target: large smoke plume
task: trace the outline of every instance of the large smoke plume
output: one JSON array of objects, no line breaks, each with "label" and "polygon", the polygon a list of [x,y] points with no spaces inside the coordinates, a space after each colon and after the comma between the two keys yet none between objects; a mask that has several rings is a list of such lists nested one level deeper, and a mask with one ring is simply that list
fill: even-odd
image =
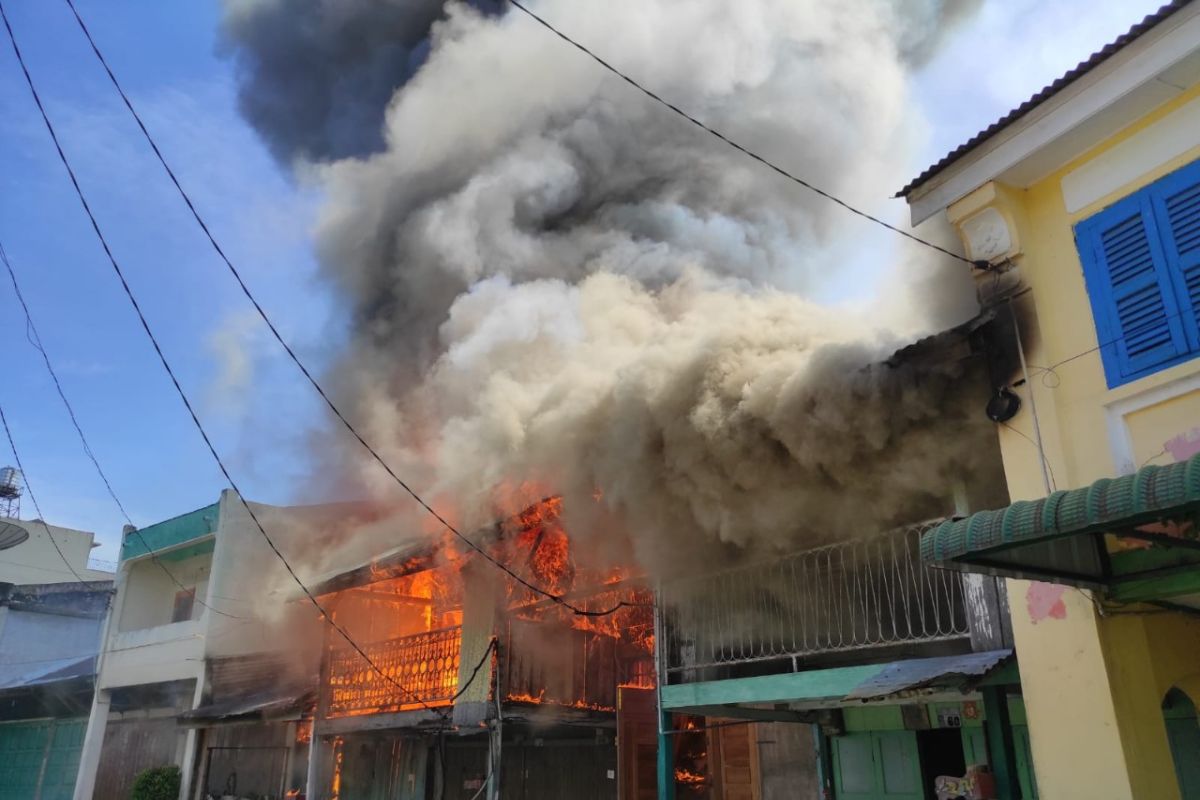
[{"label": "large smoke plume", "polygon": [[[329,380],[366,434],[398,469],[468,528],[545,491],[562,492],[579,529],[628,531],[644,564],[657,567],[667,555],[803,544],[946,509],[951,477],[976,475],[990,455],[977,397],[964,397],[958,367],[883,366],[884,359],[908,338],[960,321],[974,310],[970,282],[961,265],[945,264],[931,251],[899,247],[901,280],[867,310],[826,309],[804,297],[836,275],[865,222],[777,176],[647,99],[521,14],[494,4],[392,0],[230,0],[225,35],[241,69],[243,112],[298,179],[320,181],[329,197],[317,232],[321,264],[350,311],[352,340]],[[969,2],[855,0],[541,0],[534,8],[632,75],[726,134],[855,204],[872,205],[901,182],[922,129],[908,99],[909,73]],[[393,498],[397,489],[362,454],[345,446],[342,465],[353,482]]]}]

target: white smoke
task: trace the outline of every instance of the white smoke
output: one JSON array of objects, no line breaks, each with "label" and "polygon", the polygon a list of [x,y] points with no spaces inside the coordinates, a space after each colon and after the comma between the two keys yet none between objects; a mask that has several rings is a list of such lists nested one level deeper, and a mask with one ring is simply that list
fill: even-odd
[{"label": "white smoke", "polygon": [[[562,492],[583,530],[593,514],[630,535],[648,565],[682,542],[704,553],[833,537],[945,508],[950,477],[977,474],[995,452],[958,364],[926,369],[880,363],[908,337],[962,320],[971,289],[963,268],[907,246],[900,249],[924,295],[919,307],[902,288],[859,313],[821,307],[801,296],[840,271],[835,258],[867,223],[779,177],[638,93],[523,15],[450,2],[434,15],[428,3],[335,3],[330,0],[263,0],[230,5],[226,30],[243,69],[250,116],[281,158],[322,183],[329,197],[318,234],[322,264],[354,314],[352,344],[331,378],[356,421],[393,464],[467,527],[488,522],[514,495]],[[727,135],[848,201],[873,208],[905,178],[922,125],[909,103],[908,73],[969,3],[790,0],[541,0],[534,8],[633,76]],[[347,92],[365,83],[388,103],[349,116],[383,122],[380,128],[332,138],[342,72]],[[354,482],[391,497],[397,489],[371,462],[347,447],[343,463]],[[404,32],[406,59],[376,59],[372,50],[390,27]]]}]

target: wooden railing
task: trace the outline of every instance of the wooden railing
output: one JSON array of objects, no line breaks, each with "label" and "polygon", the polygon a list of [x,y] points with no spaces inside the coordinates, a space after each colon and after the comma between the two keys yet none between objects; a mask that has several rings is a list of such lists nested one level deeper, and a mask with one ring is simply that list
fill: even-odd
[{"label": "wooden railing", "polygon": [[460,626],[366,644],[363,649],[379,671],[375,669],[357,652],[347,645],[334,647],[329,654],[329,717],[339,717],[419,708],[423,705],[448,705],[457,688],[462,631]]}]

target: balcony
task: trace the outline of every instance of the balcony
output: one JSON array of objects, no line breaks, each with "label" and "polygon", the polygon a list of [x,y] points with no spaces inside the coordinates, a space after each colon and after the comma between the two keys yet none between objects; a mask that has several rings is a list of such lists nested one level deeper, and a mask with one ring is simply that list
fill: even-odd
[{"label": "balcony", "polygon": [[369,658],[387,678],[374,669],[349,645],[336,646],[329,652],[329,718],[400,711],[449,704],[457,688],[462,632],[461,626],[457,626],[376,642],[362,647]]},{"label": "balcony", "polygon": [[833,544],[754,565],[668,583],[662,587],[660,601],[664,611],[667,678],[672,682],[709,679],[738,665],[758,664],[769,671],[772,660],[793,670],[831,654],[842,654],[842,661],[869,660],[870,651],[939,644],[966,650],[970,634],[961,576],[953,572],[926,567],[919,557],[920,534],[937,523],[931,521],[868,537]]},{"label": "balcony", "polygon": [[202,668],[204,661],[204,620],[187,620],[178,622],[114,633],[110,640],[109,649],[104,658],[100,686],[108,688],[195,678]]}]

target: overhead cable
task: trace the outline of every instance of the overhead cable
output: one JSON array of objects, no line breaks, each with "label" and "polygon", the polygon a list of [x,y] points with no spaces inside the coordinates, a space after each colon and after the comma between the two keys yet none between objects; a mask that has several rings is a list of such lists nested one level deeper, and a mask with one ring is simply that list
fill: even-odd
[{"label": "overhead cable", "polygon": [[267,532],[252,506],[247,502],[199,419],[192,404],[165,355],[126,279],[124,272],[112,251],[84,194],[44,107],[20,50],[2,2],[0,2],[0,18],[3,22],[13,50],[36,105],[77,196],[106,255],[144,331],[199,434],[228,484],[233,489],[256,528],[296,584],[321,616],[375,672],[421,706],[443,718],[448,717],[443,710],[432,707],[415,693],[397,681],[375,663],[342,626],[338,624],[301,580],[291,565]]},{"label": "overhead cable", "polygon": [[80,584],[106,583],[108,581],[90,581],[82,577],[68,559],[53,535],[37,500],[27,473],[21,459],[2,407],[0,407],[0,420],[18,469],[20,470],[25,483],[25,490],[34,504],[35,510],[49,540],[57,553],[70,572]]},{"label": "overhead cable", "polygon": [[268,328],[271,334],[339,422],[397,485],[401,488],[426,512],[472,550],[527,589],[554,602],[578,616],[591,617],[607,616],[631,604],[621,600],[610,608],[598,611],[591,611],[568,602],[564,596],[547,590],[526,579],[492,555],[461,531],[424,499],[392,468],[349,420],[285,339],[248,286],[240,273],[218,242],[166,159],[109,65],[75,6],[73,0],[65,0],[95,55],[165,171],[215,252],[233,276],[241,290]]},{"label": "overhead cable", "polygon": [[149,544],[133,521],[119,498],[88,441],[72,406],[66,396],[56,372],[47,353],[17,280],[16,275],[2,243],[0,243],[0,259],[8,273],[14,292],[23,312],[30,342],[40,354],[58,395],[68,414],[85,453],[91,462],[110,496],[131,529],[131,534],[137,538],[155,563],[180,590],[191,593],[195,602],[219,615],[235,619],[245,619],[213,607],[198,596],[194,587],[186,587],[159,558],[156,550]]},{"label": "overhead cable", "polygon": [[978,269],[988,269],[991,265],[986,261],[970,259],[889,223],[852,205],[829,192],[796,175],[722,133],[658,94],[614,66],[589,48],[560,30],[518,0],[506,1],[562,40],[588,56],[602,67],[649,98],[668,109],[700,129],[787,179],[854,214],[919,244]]}]

